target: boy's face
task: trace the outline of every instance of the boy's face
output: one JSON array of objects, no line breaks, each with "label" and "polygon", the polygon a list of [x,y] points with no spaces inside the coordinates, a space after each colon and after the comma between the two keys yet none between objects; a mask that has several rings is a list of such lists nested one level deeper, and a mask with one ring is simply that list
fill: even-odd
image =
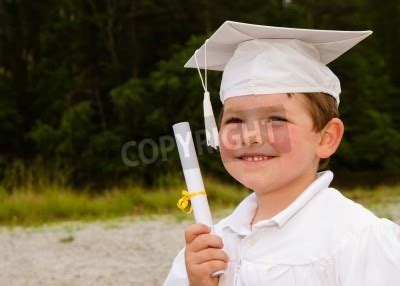
[{"label": "boy's face", "polygon": [[263,192],[283,187],[290,184],[305,175],[312,176],[317,170],[319,159],[316,154],[316,150],[321,138],[320,133],[313,131],[313,122],[308,112],[304,98],[299,94],[289,97],[285,94],[275,94],[271,95],[252,95],[233,97],[226,100],[224,104],[224,109],[219,136],[220,142],[220,151],[222,162],[229,173],[237,180],[245,186],[255,191]]}]

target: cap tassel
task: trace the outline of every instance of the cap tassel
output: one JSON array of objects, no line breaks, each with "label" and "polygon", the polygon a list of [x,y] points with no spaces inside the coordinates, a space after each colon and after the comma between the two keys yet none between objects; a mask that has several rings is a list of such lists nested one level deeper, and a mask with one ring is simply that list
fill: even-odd
[{"label": "cap tassel", "polygon": [[219,145],[218,130],[211,103],[210,99],[210,95],[208,91],[205,91],[204,94],[203,107],[204,113],[205,127],[205,131],[206,135],[207,145],[212,147],[216,150]]},{"label": "cap tassel", "polygon": [[207,145],[212,147],[216,150],[219,145],[218,130],[215,119],[210,99],[210,95],[208,91],[207,82],[207,45],[208,39],[204,43],[204,47],[205,45],[204,58],[205,80],[204,81],[200,70],[197,58],[197,54],[199,50],[195,50],[195,59],[196,65],[201,81],[204,90],[204,94],[203,107],[204,113],[205,129]]}]

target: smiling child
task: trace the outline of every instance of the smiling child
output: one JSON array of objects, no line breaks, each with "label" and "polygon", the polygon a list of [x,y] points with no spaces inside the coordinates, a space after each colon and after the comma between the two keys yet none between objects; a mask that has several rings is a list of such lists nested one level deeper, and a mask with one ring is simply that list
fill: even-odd
[{"label": "smiling child", "polygon": [[[386,218],[379,218],[362,206],[346,198],[337,190],[329,186],[334,176],[331,171],[321,171],[338,148],[344,132],[344,125],[340,119],[338,110],[340,89],[340,81],[326,65],[370,35],[371,31],[329,31],[285,28],[255,25],[226,21],[189,61],[185,66],[219,70],[223,71],[220,94],[223,107],[218,136],[209,128],[214,128],[214,117],[210,115],[209,98],[204,97],[207,137],[210,146],[219,147],[221,159],[228,173],[236,180],[254,192],[239,204],[233,212],[214,226],[214,234],[208,226],[197,224],[190,225],[185,232],[186,247],[179,252],[163,285],[251,285],[290,286],[294,285],[329,286],[400,285],[400,227]],[[224,274],[218,277],[211,274],[224,269]],[[198,62],[198,55],[206,56],[206,60]]]}]

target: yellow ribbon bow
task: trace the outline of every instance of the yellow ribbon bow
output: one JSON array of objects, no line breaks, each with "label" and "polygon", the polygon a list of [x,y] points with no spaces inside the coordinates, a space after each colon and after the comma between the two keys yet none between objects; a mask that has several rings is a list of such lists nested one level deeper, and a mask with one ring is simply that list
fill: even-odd
[{"label": "yellow ribbon bow", "polygon": [[182,196],[177,203],[177,207],[183,211],[181,212],[191,213],[192,211],[192,207],[190,201],[191,198],[202,195],[207,195],[205,191],[203,191],[192,193],[187,192],[189,191],[183,190],[182,191]]},{"label": "yellow ribbon bow", "polygon": [[[182,196],[177,203],[177,207],[183,211],[183,212],[190,213],[192,212],[192,208],[190,204],[190,196],[188,191],[184,190],[182,190]],[[189,211],[185,209],[189,206],[190,205]]]}]

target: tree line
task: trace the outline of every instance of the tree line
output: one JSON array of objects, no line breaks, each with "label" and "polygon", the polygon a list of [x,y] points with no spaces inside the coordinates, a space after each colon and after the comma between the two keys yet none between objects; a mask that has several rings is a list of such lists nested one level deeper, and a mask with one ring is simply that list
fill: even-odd
[{"label": "tree line", "polygon": [[[344,142],[331,162],[332,168],[345,171],[370,170],[398,170],[400,166],[400,66],[400,1],[388,0],[383,3],[372,0],[334,0],[330,1],[296,0],[231,1],[133,0],[62,0],[56,1],[0,0],[0,178],[5,178],[20,165],[41,165],[46,170],[62,173],[69,184],[87,184],[98,187],[133,182],[153,185],[172,172],[181,170],[176,152],[170,152],[167,160],[158,160],[153,163],[130,167],[122,162],[121,150],[125,143],[172,134],[172,124],[179,121],[189,121],[195,131],[202,128],[202,90],[197,71],[184,69],[183,65],[208,36],[226,20],[232,20],[257,24],[322,29],[373,30],[374,34],[329,66],[338,75],[342,85],[340,113],[346,127]],[[206,153],[200,158],[203,169],[216,176],[225,176],[217,153]],[[218,94],[221,73],[213,72],[208,77],[215,112],[221,105]],[[160,154],[169,146],[153,145],[142,151],[150,157],[155,150]],[[139,159],[138,145],[129,149],[129,159]]]}]

